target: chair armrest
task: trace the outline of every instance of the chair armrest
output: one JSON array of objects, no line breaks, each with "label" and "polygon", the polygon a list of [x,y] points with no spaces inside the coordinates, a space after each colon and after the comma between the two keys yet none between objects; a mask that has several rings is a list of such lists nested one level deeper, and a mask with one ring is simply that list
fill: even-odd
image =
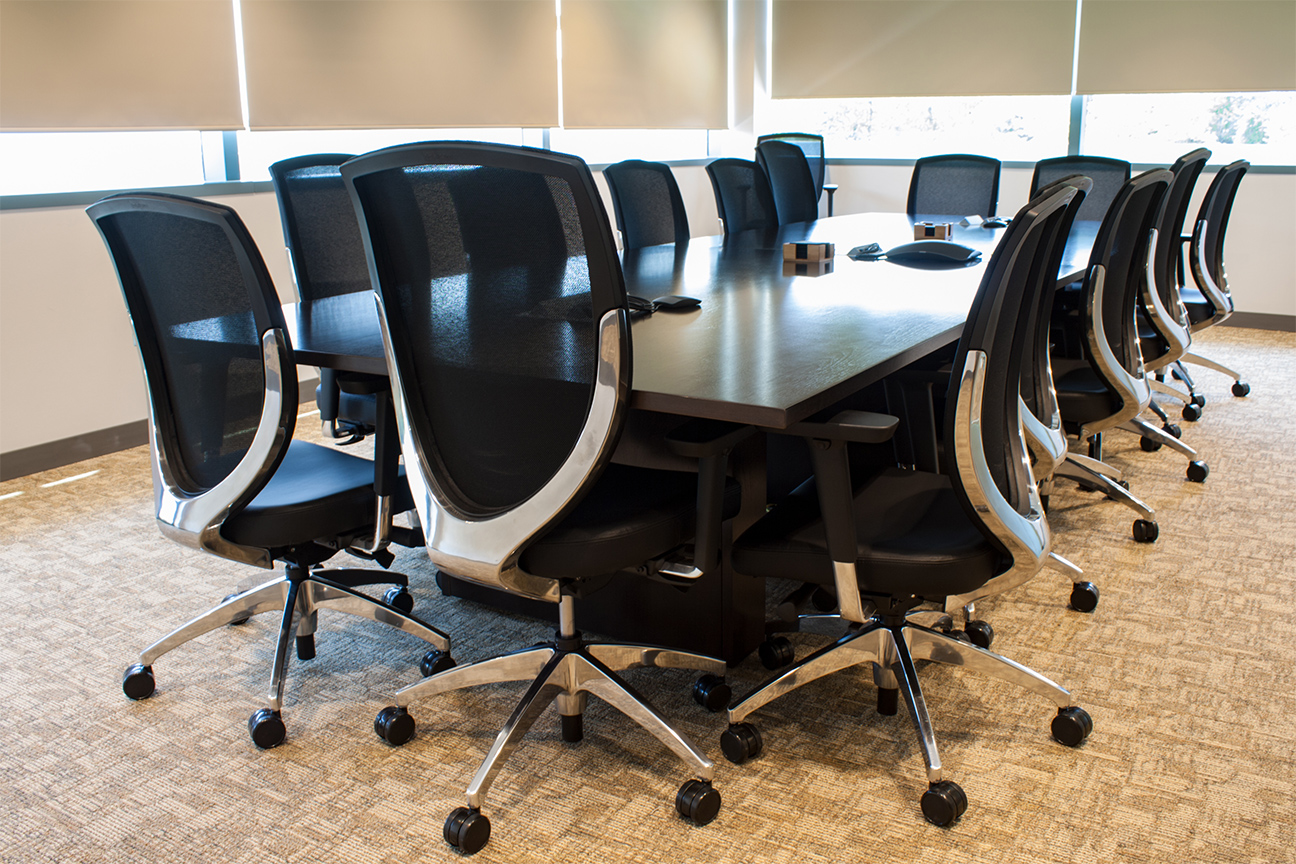
[{"label": "chair armrest", "polygon": [[783,434],[788,434],[817,439],[871,444],[889,441],[894,434],[900,419],[892,415],[852,410],[847,410],[839,413],[828,421],[802,421],[791,425],[785,430],[778,430]]},{"label": "chair armrest", "polygon": [[690,581],[719,567],[721,559],[723,499],[728,455],[732,448],[755,432],[755,428],[718,421],[697,419],[687,422],[667,435],[665,440],[669,449],[679,455],[698,459],[698,479],[693,572],[681,577]]},{"label": "chair armrest", "polygon": [[730,450],[739,443],[755,433],[754,427],[739,425],[722,421],[695,419],[681,425],[666,435],[665,442],[668,448],[677,455],[693,458],[716,455]]}]

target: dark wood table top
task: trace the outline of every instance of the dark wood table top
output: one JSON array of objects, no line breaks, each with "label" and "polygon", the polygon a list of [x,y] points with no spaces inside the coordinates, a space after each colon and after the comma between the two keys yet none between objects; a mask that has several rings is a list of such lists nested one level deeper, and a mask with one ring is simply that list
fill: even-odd
[{"label": "dark wood table top", "polygon": [[[902,214],[857,214],[724,237],[699,237],[685,246],[664,245],[626,252],[622,259],[628,293],[650,298],[674,293],[700,298],[701,308],[685,313],[658,312],[633,322],[633,408],[784,428],[958,338],[986,263],[1003,229],[955,229],[954,241],[983,250],[982,261],[968,267],[924,269],[885,262],[856,262],[845,256],[852,247],[876,241],[885,249],[913,240],[912,219]],[[374,298],[365,292],[284,307],[299,363],[376,374],[387,374]],[[837,255],[831,272],[812,277],[784,273],[783,242],[835,242]],[[1064,274],[1084,266],[1078,251],[1061,268]],[[1093,234],[1075,244],[1086,256]]]}]

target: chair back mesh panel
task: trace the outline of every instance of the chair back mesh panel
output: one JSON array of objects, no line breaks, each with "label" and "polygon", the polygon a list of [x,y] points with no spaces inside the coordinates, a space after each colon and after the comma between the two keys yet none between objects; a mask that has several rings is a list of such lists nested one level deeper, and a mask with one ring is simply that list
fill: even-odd
[{"label": "chair back mesh panel", "polygon": [[1209,187],[1198,215],[1198,222],[1205,218],[1207,225],[1203,239],[1207,270],[1213,281],[1224,291],[1228,290],[1224,272],[1223,251],[1226,232],[1231,211],[1241,179],[1249,168],[1249,161],[1238,160],[1219,170]]},{"label": "chair back mesh panel", "polygon": [[340,172],[340,165],[352,157],[346,154],[318,154],[281,161],[271,166],[270,170],[279,204],[286,246],[290,252],[301,300],[313,300],[371,289],[362,240],[351,201]]},{"label": "chair back mesh panel", "polygon": [[589,413],[597,362],[597,322],[609,308],[625,308],[624,286],[606,215],[587,167],[576,158],[522,148],[454,142],[389,148],[352,161],[345,170],[370,248],[377,290],[384,306],[392,353],[405,390],[409,421],[427,471],[447,503],[469,516],[499,513],[524,501],[550,480],[571,452]]},{"label": "chair back mesh panel", "polygon": [[[1031,354],[1035,333],[1035,298],[1049,263],[1056,263],[1055,247],[1066,240],[1060,229],[1076,190],[1068,186],[1029,203],[1014,217],[988,263],[955,354],[947,405],[956,406],[961,376],[969,351],[985,352],[988,365],[979,420],[986,463],[1002,496],[1022,515],[1028,513],[1030,479],[1019,422],[1019,396],[1023,364]],[[982,524],[961,483],[958,470],[959,458],[955,445],[956,411],[947,409],[945,437],[946,463],[955,490],[975,524]]]},{"label": "chair back mesh panel", "polygon": [[1163,200],[1157,224],[1158,238],[1154,256],[1154,276],[1158,293],[1167,310],[1177,310],[1179,305],[1177,267],[1182,246],[1181,237],[1191,196],[1199,176],[1211,154],[1208,149],[1199,148],[1180,157],[1170,168],[1173,178]]},{"label": "chair back mesh panel", "polygon": [[[1141,377],[1142,358],[1134,317],[1141,284],[1148,259],[1150,233],[1153,228],[1172,175],[1166,169],[1154,169],[1131,179],[1118,194],[1100,228],[1091,252],[1089,269],[1101,263],[1105,269],[1103,307],[1100,311],[1107,340],[1118,362],[1134,377]],[[1087,279],[1084,290],[1084,308],[1090,308],[1094,285]]]},{"label": "chair back mesh panel", "polygon": [[[267,270],[250,236],[233,210],[206,202],[161,195],[127,195],[110,197],[88,209],[110,247],[147,375],[154,415],[164,453],[184,490],[195,493],[210,489],[226,477],[246,454],[258,426],[266,392],[260,335],[272,327],[283,328],[282,312]],[[296,378],[290,374],[284,382],[289,438],[296,405]]]},{"label": "chair back mesh panel", "polygon": [[918,159],[914,166],[908,195],[907,208],[908,215],[936,215],[957,216],[978,215],[987,217],[995,215],[999,188],[1000,162],[992,158],[974,155],[952,154]]},{"label": "chair back mesh panel", "polygon": [[755,229],[777,227],[773,197],[763,170],[754,161],[731,158],[713,160],[706,167],[715,194],[717,211],[724,223],[726,234]]},{"label": "chair back mesh panel", "polygon": [[687,243],[690,238],[687,217],[681,195],[670,167],[663,163],[629,160],[608,166],[603,173],[610,190],[618,229],[622,232],[623,246],[626,250],[667,243]]},{"label": "chair back mesh panel", "polygon": [[793,144],[802,150],[810,168],[816,191],[816,203],[821,199],[826,178],[826,160],[823,136],[807,133],[779,133],[757,137],[757,146],[768,140],[778,140]]},{"label": "chair back mesh panel", "polygon": [[757,163],[764,169],[772,192],[778,224],[782,225],[816,220],[818,216],[818,198],[809,164],[802,150],[794,144],[778,140],[760,142],[757,148]]},{"label": "chair back mesh panel", "polygon": [[1087,221],[1101,222],[1108,208],[1123,185],[1131,178],[1131,165],[1126,161],[1102,157],[1080,156],[1064,156],[1036,162],[1031,187],[1031,198],[1036,197],[1041,190],[1060,180],[1073,175],[1081,175],[1091,178],[1092,190],[1085,198],[1083,206],[1075,218]]}]

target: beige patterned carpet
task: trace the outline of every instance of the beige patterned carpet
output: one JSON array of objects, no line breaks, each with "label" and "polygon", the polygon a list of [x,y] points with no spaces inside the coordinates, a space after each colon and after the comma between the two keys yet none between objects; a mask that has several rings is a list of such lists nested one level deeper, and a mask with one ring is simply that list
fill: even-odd
[{"label": "beige patterned carpet", "polygon": [[[1161,536],[1152,546],[1132,542],[1130,511],[1070,486],[1053,494],[1056,549],[1082,566],[1103,592],[1092,616],[1065,609],[1068,586],[1051,572],[978,610],[997,629],[996,649],[1066,684],[1093,716],[1096,731],[1082,747],[1070,751],[1048,737],[1053,707],[1030,694],[947,667],[928,665],[922,673],[946,772],[968,792],[969,812],[950,830],[926,825],[917,806],[926,778],[908,716],[878,717],[870,675],[861,669],[816,682],[753,715],[767,742],[760,759],[735,767],[718,753],[723,720],[698,708],[688,695],[692,674],[642,670],[630,679],[715,760],[724,806],[711,826],[690,827],[672,809],[684,767],[645,733],[592,699],[582,744],[564,745],[552,714],[542,719],[490,791],[493,839],[476,861],[796,862],[1191,862],[1296,860],[1296,442],[1296,335],[1216,327],[1195,347],[1244,370],[1254,389],[1246,400],[1230,396],[1226,378],[1203,370],[1198,379],[1209,401],[1201,423],[1181,425],[1212,468],[1204,486],[1184,481],[1184,459],[1170,452],[1143,453],[1133,435],[1109,434],[1108,457],[1159,512]],[[122,696],[119,675],[145,645],[257,573],[169,543],[153,525],[147,451],[140,448],[0,485],[0,591],[6,618],[0,652],[6,718],[0,741],[0,860],[73,862],[376,862],[457,860],[440,831],[521,689],[515,684],[457,693],[414,705],[420,734],[402,749],[381,743],[371,721],[395,689],[417,679],[418,641],[347,616],[321,615],[318,659],[293,665],[286,701],[287,744],[262,753],[250,743],[244,723],[265,689],[275,623],[267,617],[209,634],[156,662],[158,694],[137,704]],[[422,553],[406,552],[397,565],[411,576],[418,614],[452,634],[460,662],[548,638],[548,626],[440,596]],[[740,694],[767,675],[752,657],[730,675]],[[800,652],[824,639],[796,636]],[[93,471],[92,476],[59,485],[44,484]]]}]

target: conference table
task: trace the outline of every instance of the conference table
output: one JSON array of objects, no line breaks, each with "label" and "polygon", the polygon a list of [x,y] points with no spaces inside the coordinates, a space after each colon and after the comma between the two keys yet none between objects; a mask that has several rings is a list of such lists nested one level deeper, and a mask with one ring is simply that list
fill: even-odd
[{"label": "conference table", "polygon": [[[626,251],[621,255],[627,293],[651,299],[670,294],[696,297],[702,304],[692,312],[658,312],[633,319],[631,415],[615,459],[670,468],[670,457],[653,447],[661,433],[689,418],[711,418],[777,431],[829,407],[906,366],[956,342],[990,255],[1004,228],[955,228],[954,241],[982,251],[981,259],[968,265],[902,265],[885,261],[854,261],[845,255],[852,247],[877,242],[884,250],[912,240],[915,221],[958,222],[958,217],[865,213]],[[764,585],[758,580],[734,575],[726,565],[683,592],[676,587],[627,576],[580,602],[577,621],[582,628],[613,637],[655,642],[739,662],[764,639]],[[387,374],[374,297],[364,292],[284,306],[298,364],[380,375]],[[739,532],[765,510],[765,436],[755,436],[733,454],[733,473],[744,486],[743,508],[732,529]],[[541,615],[553,615],[547,604],[509,599],[472,582],[438,577],[443,592]],[[783,243],[834,243],[837,254],[828,272],[784,262]],[[1095,227],[1077,222],[1060,272],[1082,270]]]}]

